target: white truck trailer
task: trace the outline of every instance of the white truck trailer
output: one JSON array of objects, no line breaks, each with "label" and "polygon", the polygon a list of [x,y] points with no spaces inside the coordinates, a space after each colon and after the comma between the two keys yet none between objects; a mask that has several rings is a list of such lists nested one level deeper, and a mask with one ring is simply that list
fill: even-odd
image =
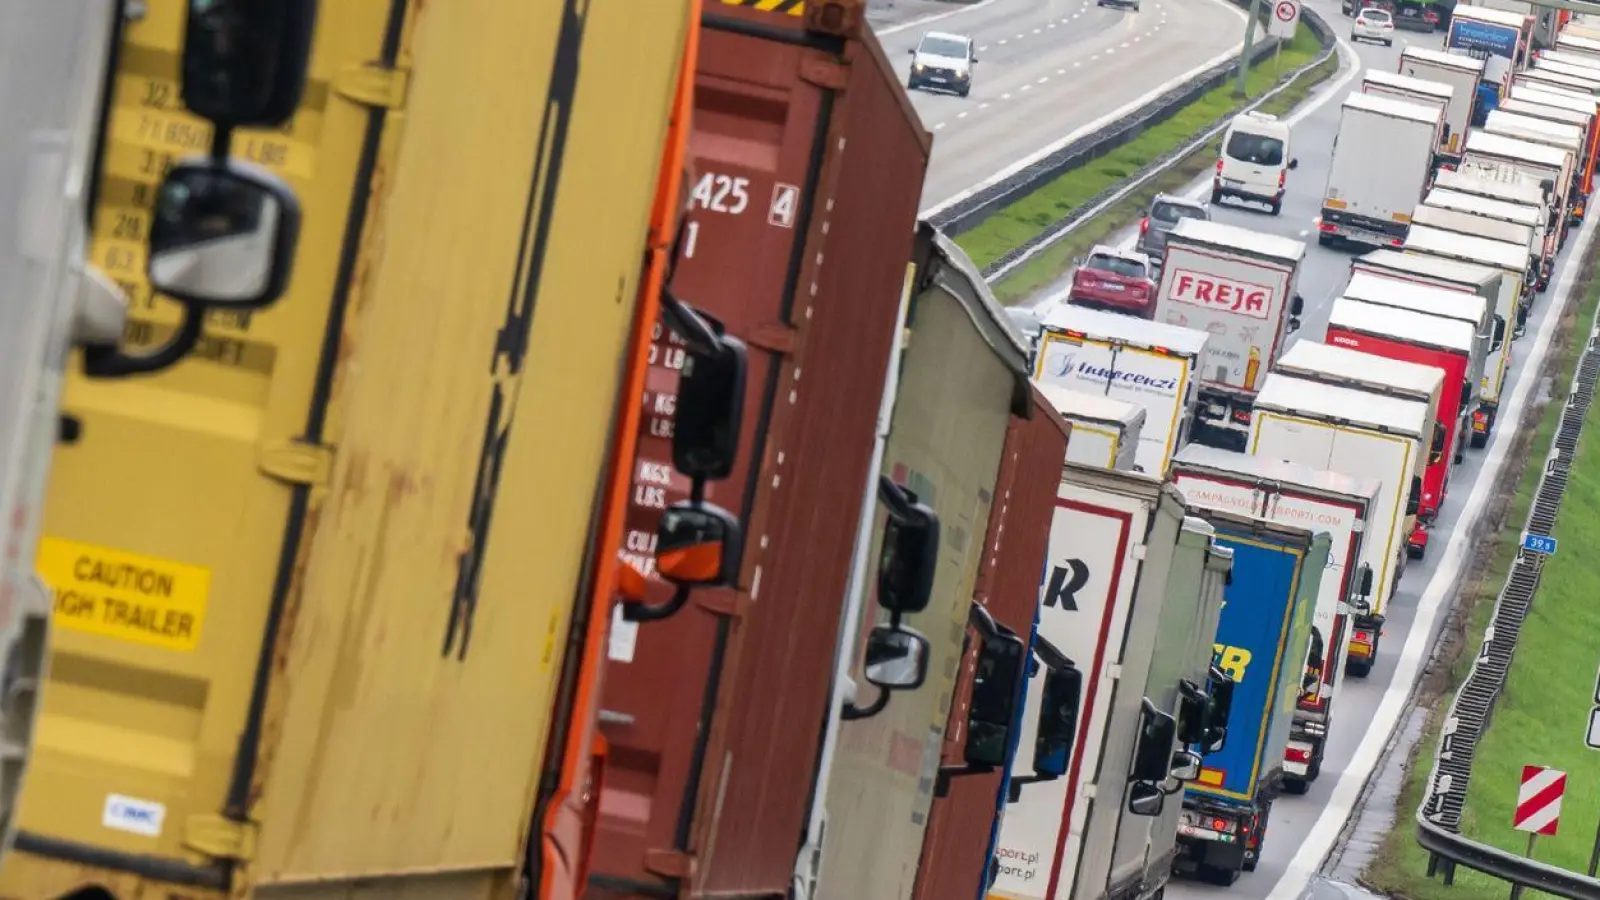
[{"label": "white truck trailer", "polygon": [[1443,122],[1435,149],[1436,159],[1450,154],[1453,146],[1453,128],[1450,118],[1450,109],[1455,90],[1451,85],[1441,82],[1370,68],[1364,73],[1361,92],[1370,95],[1387,97],[1439,108],[1443,117]]},{"label": "white truck trailer", "polygon": [[[1103,829],[1115,830],[1116,815],[1125,802],[1135,740],[1123,707],[1143,708],[1143,686],[1131,691],[1121,680],[1137,672],[1141,680],[1150,670],[1144,640],[1161,616],[1166,577],[1187,510],[1178,491],[1155,477],[1066,463],[1057,491],[1057,503],[1050,529],[1037,633],[1082,670],[1078,735],[1066,777],[1027,786],[1006,809],[998,834],[997,853],[1004,861],[990,892],[1016,900],[1072,897],[1080,860],[1088,842],[1099,846]],[[1142,660],[1129,656],[1129,644],[1137,645]],[[1124,730],[1112,733],[1114,718]],[[1030,695],[1043,688],[1030,683]]]},{"label": "white truck trailer", "polygon": [[1567,180],[1558,184],[1558,188],[1566,193],[1568,217],[1570,224],[1578,223],[1577,209],[1584,196],[1583,179],[1587,136],[1578,125],[1564,124],[1503,109],[1489,111],[1484,127],[1485,131],[1555,148],[1566,155],[1565,167]]},{"label": "white truck trailer", "polygon": [[1169,324],[1198,330],[1208,335],[1200,379],[1199,407],[1193,440],[1232,449],[1241,448],[1248,430],[1252,398],[1292,330],[1297,330],[1304,303],[1298,292],[1298,276],[1307,249],[1302,242],[1212,221],[1184,217],[1169,235],[1157,302],[1156,318]]},{"label": "white truck trailer", "polygon": [[[1468,410],[1476,406],[1488,359],[1495,344],[1497,327],[1493,309],[1483,297],[1374,272],[1354,270],[1340,297],[1468,323],[1472,330],[1471,364],[1467,372],[1457,414],[1465,425],[1468,419]],[[1503,323],[1498,329],[1503,338]]]},{"label": "white truck trailer", "polygon": [[1453,89],[1446,117],[1449,133],[1442,159],[1447,164],[1458,161],[1470,126],[1479,83],[1484,73],[1484,60],[1469,56],[1414,46],[1404,47],[1400,55],[1398,73],[1409,77],[1446,84]]},{"label": "white truck trailer", "polygon": [[1436,176],[1435,187],[1500,201],[1532,206],[1539,210],[1543,223],[1539,230],[1544,246],[1541,265],[1528,288],[1534,291],[1545,291],[1559,249],[1561,220],[1557,205],[1559,198],[1552,182],[1548,188],[1538,178],[1512,168],[1492,163],[1462,164],[1456,170],[1441,170]]},{"label": "white truck trailer", "polygon": [[1140,436],[1148,412],[1143,407],[1107,396],[1070,389],[1049,383],[1040,383],[1038,389],[1050,403],[1072,426],[1068,437],[1066,461],[1121,471],[1134,471]]},{"label": "white truck trailer", "polygon": [[1435,165],[1435,154],[1444,125],[1444,110],[1438,106],[1370,94],[1351,94],[1344,100],[1318,225],[1318,240],[1324,247],[1349,242],[1372,246],[1400,246],[1414,208],[1429,187]]},{"label": "white truck trailer", "polygon": [[1431,205],[1424,202],[1413,211],[1414,225],[1516,245],[1523,247],[1526,257],[1526,270],[1531,273],[1537,272],[1543,261],[1543,235],[1526,225],[1484,216],[1475,212]]},{"label": "white truck trailer", "polygon": [[[1501,271],[1505,281],[1514,284],[1517,301],[1514,310],[1513,338],[1520,335],[1537,281],[1537,273],[1529,271],[1527,249],[1520,244],[1510,243],[1415,224],[1408,233],[1403,250],[1492,267]],[[1504,314],[1498,303],[1497,313]]]},{"label": "white truck trailer", "polygon": [[1407,522],[1420,507],[1422,484],[1417,461],[1426,457],[1433,430],[1426,404],[1274,373],[1268,377],[1258,397],[1249,450],[1253,454],[1377,481],[1381,487],[1361,561],[1371,566],[1375,580],[1368,611],[1352,631],[1347,668],[1353,676],[1366,675],[1380,651],[1381,627],[1404,565]]},{"label": "white truck trailer", "polygon": [[1364,606],[1373,586],[1369,568],[1360,562],[1362,545],[1380,488],[1376,482],[1271,459],[1192,445],[1179,453],[1173,468],[1174,482],[1189,503],[1329,533],[1331,540],[1328,564],[1322,573],[1313,622],[1313,641],[1305,663],[1307,675],[1297,706],[1284,765],[1284,788],[1288,793],[1303,794],[1320,773],[1325,756],[1335,700],[1347,659],[1353,607]]},{"label": "white truck trailer", "polygon": [[1431,207],[1462,212],[1520,226],[1526,231],[1530,252],[1536,255],[1541,266],[1545,263],[1544,238],[1547,217],[1539,205],[1512,202],[1436,186],[1424,199],[1424,204]]},{"label": "white truck trailer", "polygon": [[1094,393],[1142,406],[1147,411],[1136,451],[1136,468],[1152,476],[1162,477],[1174,451],[1188,441],[1195,417],[1201,371],[1209,342],[1206,332],[1088,308],[1059,304],[1045,317],[1035,358],[1033,381],[1042,384],[1053,384],[1086,393]]}]

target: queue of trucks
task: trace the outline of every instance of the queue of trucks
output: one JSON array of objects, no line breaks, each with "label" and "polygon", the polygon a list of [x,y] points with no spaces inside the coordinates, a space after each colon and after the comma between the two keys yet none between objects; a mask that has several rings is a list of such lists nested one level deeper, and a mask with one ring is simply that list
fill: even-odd
[{"label": "queue of trucks", "polygon": [[[1303,242],[1189,218],[1166,235],[1153,320],[1059,304],[1021,335],[960,247],[916,214],[932,143],[856,0],[430,5],[384,1],[116,5],[64,0],[0,7],[31,40],[0,72],[58,72],[48,96],[0,93],[28,147],[0,155],[0,180],[27,227],[0,255],[20,303],[3,307],[0,412],[17,426],[0,452],[4,539],[0,895],[27,900],[168,897],[590,898],[701,897],[1148,900],[1177,873],[1226,886],[1259,863],[1275,803],[1308,790],[1329,760],[1344,678],[1370,674],[1406,560],[1424,555],[1455,465],[1489,436],[1520,319],[1587,199],[1596,148],[1595,96],[1523,74],[1583,81],[1520,50],[1504,77],[1468,55],[1369,81],[1340,124],[1345,147],[1414,145],[1417,166],[1378,198],[1332,167],[1322,237],[1369,241],[1320,336],[1301,333]],[[1572,21],[1555,39],[1566,71],[1600,59]],[[1507,105],[1475,121],[1457,102],[1491,79]],[[1472,91],[1426,73],[1470,70]]]}]

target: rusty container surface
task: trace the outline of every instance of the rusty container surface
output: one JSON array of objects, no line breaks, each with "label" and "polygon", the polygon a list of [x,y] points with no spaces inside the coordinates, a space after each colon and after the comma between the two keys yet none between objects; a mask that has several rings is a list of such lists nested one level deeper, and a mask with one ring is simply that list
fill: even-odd
[{"label": "rusty container surface", "polygon": [[[866,482],[882,385],[911,254],[918,202],[931,144],[856,2],[808,6],[800,16],[708,1],[703,18],[690,153],[694,170],[690,213],[672,291],[717,318],[749,345],[751,362],[738,466],[729,479],[711,485],[707,499],[739,515],[747,531],[737,589],[701,590],[673,619],[641,625],[615,620],[600,719],[609,750],[589,897],[604,898],[682,893],[782,893],[789,885],[809,803],[862,491]],[[665,506],[686,495],[686,481],[671,471],[670,434],[681,345],[658,335],[643,399],[645,414],[623,554],[653,574],[654,529]],[[666,599],[666,585],[652,585],[652,600]]]},{"label": "rusty container surface", "polygon": [[[890,432],[885,447],[882,472],[935,510],[941,523],[935,584],[926,609],[901,617],[904,624],[929,639],[928,680],[918,689],[894,693],[884,710],[868,718],[841,722],[833,765],[821,775],[828,818],[818,896],[904,900],[913,889],[951,702],[960,673],[974,590],[1011,417],[1031,414],[1028,354],[975,267],[960,249],[926,223],[919,226],[916,289],[910,304]],[[866,686],[860,658],[868,629],[889,620],[888,613],[869,600],[860,631],[847,648],[855,659],[854,682]],[[877,510],[868,560],[878,560],[887,512]],[[871,687],[857,702],[872,702]]]},{"label": "rusty container surface", "polygon": [[[1059,480],[1070,427],[1035,388],[1031,390],[1032,415],[1026,419],[1013,419],[1007,437],[974,597],[996,620],[1022,636],[1032,632],[1054,503],[1050,485]],[[948,794],[933,801],[912,900],[970,900],[981,895],[987,881],[991,835],[998,807],[1002,772],[952,778]],[[960,766],[977,646],[970,642],[945,733],[942,765]]]}]

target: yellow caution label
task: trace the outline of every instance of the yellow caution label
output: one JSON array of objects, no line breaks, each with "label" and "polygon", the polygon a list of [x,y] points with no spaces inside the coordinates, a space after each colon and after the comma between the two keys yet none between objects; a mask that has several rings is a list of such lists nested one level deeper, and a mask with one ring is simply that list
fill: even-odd
[{"label": "yellow caution label", "polygon": [[779,12],[794,16],[803,16],[805,4],[803,0],[720,0],[724,5],[737,6]]},{"label": "yellow caution label", "polygon": [[210,571],[200,567],[67,540],[46,537],[41,539],[38,560],[39,573],[55,592],[53,621],[56,626],[126,641],[178,651],[192,651],[198,646],[205,609],[209,600]]},{"label": "yellow caution label", "polygon": [[1197,781],[1199,784],[1211,787],[1221,787],[1226,781],[1225,771],[1211,768],[1202,768],[1198,776]]}]

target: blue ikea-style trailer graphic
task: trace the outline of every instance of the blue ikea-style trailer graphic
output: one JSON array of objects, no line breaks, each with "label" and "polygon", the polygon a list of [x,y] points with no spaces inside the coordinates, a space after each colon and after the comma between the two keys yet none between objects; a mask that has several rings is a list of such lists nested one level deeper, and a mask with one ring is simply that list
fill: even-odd
[{"label": "blue ikea-style trailer graphic", "polygon": [[1304,547],[1290,544],[1271,534],[1246,535],[1226,530],[1224,524],[1216,521],[1217,543],[1234,551],[1232,582],[1224,590],[1224,602],[1215,642],[1214,663],[1236,682],[1224,749],[1205,756],[1199,779],[1186,786],[1189,792],[1215,800],[1245,802],[1253,800],[1260,774],[1267,766],[1262,758],[1275,711],[1284,705],[1277,694],[1285,663],[1299,667],[1300,660],[1288,660],[1288,642],[1294,629],[1296,598],[1304,565]]}]

